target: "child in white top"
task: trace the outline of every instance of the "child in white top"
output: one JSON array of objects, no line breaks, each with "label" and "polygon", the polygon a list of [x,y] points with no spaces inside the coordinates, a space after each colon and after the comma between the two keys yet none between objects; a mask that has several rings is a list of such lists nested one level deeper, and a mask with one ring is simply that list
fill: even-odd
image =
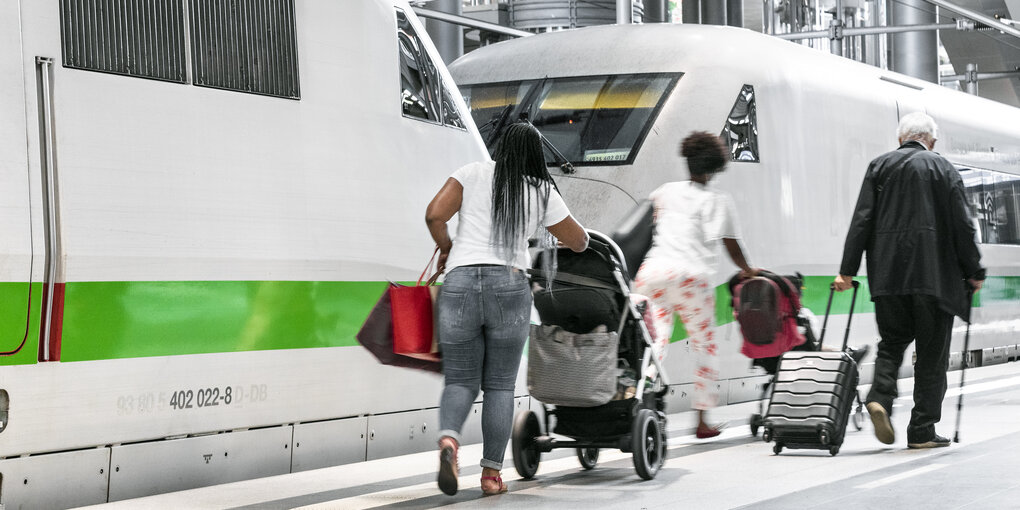
[{"label": "child in white top", "polygon": [[671,336],[673,315],[679,315],[684,324],[695,358],[695,386],[693,407],[699,411],[699,421],[696,435],[700,438],[714,437],[720,433],[719,427],[710,426],[705,420],[705,412],[718,404],[715,382],[718,378],[717,344],[715,340],[712,321],[715,309],[711,278],[716,268],[715,248],[722,241],[734,263],[740,267],[744,276],[752,276],[759,271],[748,266],[738,241],[740,237],[732,200],[727,194],[707,187],[714,175],[724,169],[729,154],[719,137],[706,132],[696,132],[683,140],[681,153],[687,160],[692,180],[666,183],[651,193],[650,197],[654,204],[656,227],[652,245],[635,278],[635,291],[649,297],[655,305],[658,320],[668,326],[659,335]]}]

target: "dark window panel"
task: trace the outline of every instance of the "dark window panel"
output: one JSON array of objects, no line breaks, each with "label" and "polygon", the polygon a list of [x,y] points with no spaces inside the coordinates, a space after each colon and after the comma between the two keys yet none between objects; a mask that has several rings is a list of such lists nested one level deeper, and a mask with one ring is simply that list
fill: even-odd
[{"label": "dark window panel", "polygon": [[60,4],[63,63],[64,67],[155,79],[186,84],[184,39],[174,35],[183,32],[183,3],[179,0],[61,0]]},{"label": "dark window panel", "polygon": [[299,75],[294,10],[294,0],[189,0],[192,31],[194,85],[287,98],[300,99]]}]

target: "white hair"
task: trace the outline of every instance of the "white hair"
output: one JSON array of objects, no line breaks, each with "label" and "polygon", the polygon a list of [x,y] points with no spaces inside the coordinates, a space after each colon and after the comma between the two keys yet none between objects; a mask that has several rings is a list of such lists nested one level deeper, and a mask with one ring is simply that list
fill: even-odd
[{"label": "white hair", "polygon": [[919,140],[926,137],[932,140],[937,139],[937,125],[932,117],[922,112],[913,112],[902,117],[899,124],[897,131],[898,138],[903,141],[914,140]]}]

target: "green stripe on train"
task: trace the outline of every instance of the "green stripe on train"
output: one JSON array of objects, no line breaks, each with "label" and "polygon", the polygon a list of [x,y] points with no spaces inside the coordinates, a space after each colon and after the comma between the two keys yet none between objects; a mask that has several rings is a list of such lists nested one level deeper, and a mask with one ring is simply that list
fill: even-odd
[{"label": "green stripe on train", "polygon": [[386,282],[207,281],[186,282],[107,282],[71,283],[67,284],[61,359],[67,361],[280,349],[349,346],[356,345],[355,334],[386,287]]},{"label": "green stripe on train", "polygon": [[[31,364],[36,362],[38,355],[39,324],[42,286],[38,283],[30,285],[25,282],[0,282],[0,352],[13,354],[0,355],[0,366],[11,365]],[[29,304],[29,295],[31,295],[31,308]]]},{"label": "green stripe on train", "polygon": [[[70,282],[66,287],[61,360],[65,362],[140,357],[279,349],[352,346],[356,344],[354,336],[387,285],[383,282],[186,281],[182,282]],[[27,283],[0,283],[0,351],[13,350],[25,335]],[[26,345],[17,355],[0,357],[0,365],[34,364],[38,350],[38,322],[41,287],[34,283],[32,294],[33,312]],[[1001,302],[1020,303],[1020,277],[990,278],[979,297],[986,303]],[[803,303],[818,316],[823,315],[832,276],[811,276],[806,278]],[[727,288],[720,285],[716,290],[716,321],[719,326],[733,321]],[[874,311],[864,278],[856,307],[856,312],[867,313]],[[850,292],[835,295],[833,314],[845,314],[849,305]],[[679,323],[671,340],[676,341],[686,337]]]}]

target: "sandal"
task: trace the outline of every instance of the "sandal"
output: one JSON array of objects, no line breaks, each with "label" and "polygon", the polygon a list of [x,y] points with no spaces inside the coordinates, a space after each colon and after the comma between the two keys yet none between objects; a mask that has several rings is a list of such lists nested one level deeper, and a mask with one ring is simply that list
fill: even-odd
[{"label": "sandal", "polygon": [[[482,491],[484,496],[497,495],[502,494],[508,492],[508,486],[504,484],[500,476],[481,476],[482,483]],[[493,481],[497,483],[498,485],[496,489],[490,490],[485,489],[484,484],[485,480]]]},{"label": "sandal", "polygon": [[459,469],[457,463],[457,454],[458,446],[456,442],[451,440],[447,442],[441,442],[440,457],[440,463],[439,472],[437,476],[437,483],[442,492],[448,495],[455,495],[458,490],[458,483]]}]

